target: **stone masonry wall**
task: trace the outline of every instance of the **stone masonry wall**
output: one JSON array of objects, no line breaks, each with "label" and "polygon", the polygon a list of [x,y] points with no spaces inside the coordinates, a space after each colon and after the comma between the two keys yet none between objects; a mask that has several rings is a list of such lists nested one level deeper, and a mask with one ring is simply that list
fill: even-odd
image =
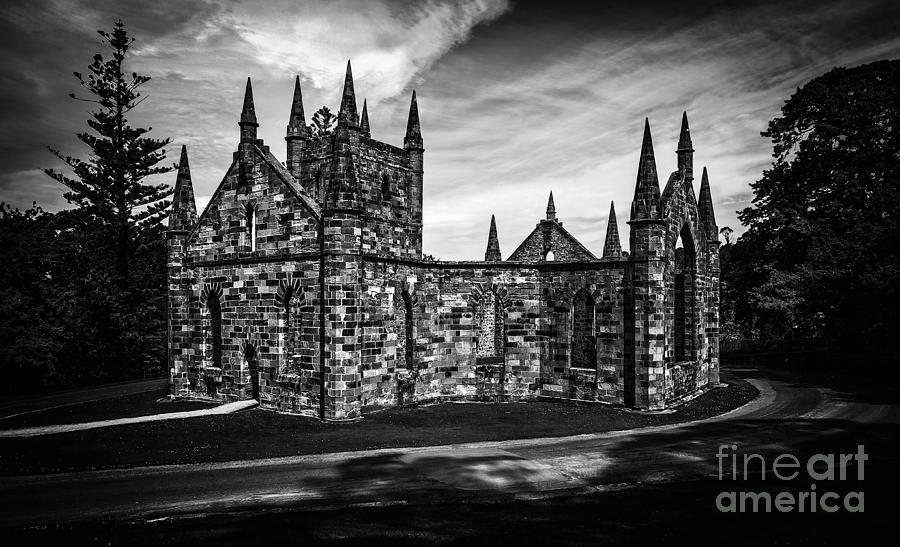
[{"label": "stone masonry wall", "polygon": [[[363,333],[361,370],[363,407],[395,405],[405,382],[411,384],[404,399],[420,401],[438,398],[534,398],[541,395],[617,403],[622,403],[624,364],[622,262],[579,264],[574,271],[526,264],[466,263],[405,264],[368,257],[365,263]],[[585,290],[594,302],[596,333],[594,369],[571,369],[571,351],[573,295],[579,290]],[[482,303],[492,297],[501,308],[493,317],[502,328],[502,352],[499,361],[480,362],[487,355],[479,354],[479,315],[484,313]],[[410,292],[413,302],[414,366],[409,383],[405,372],[397,377],[406,357],[402,354],[403,322],[394,320],[403,314],[398,296],[404,289]],[[501,371],[503,386],[498,385]]]}]

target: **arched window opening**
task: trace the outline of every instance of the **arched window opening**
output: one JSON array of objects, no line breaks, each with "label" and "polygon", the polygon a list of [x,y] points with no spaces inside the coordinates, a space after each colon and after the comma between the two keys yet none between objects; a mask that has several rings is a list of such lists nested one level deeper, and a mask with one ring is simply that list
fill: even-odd
[{"label": "arched window opening", "polygon": [[502,357],[504,353],[505,340],[504,333],[504,321],[502,305],[499,297],[495,292],[491,291],[484,294],[477,307],[475,317],[477,331],[476,336],[476,357]]},{"label": "arched window opening", "polygon": [[544,260],[549,262],[550,261],[554,261],[555,259],[555,255],[553,251],[549,250],[546,254]]},{"label": "arched window opening", "polygon": [[674,358],[676,362],[694,359],[696,322],[695,317],[694,289],[695,271],[695,248],[686,224],[680,232],[675,244],[674,285]]},{"label": "arched window opening", "polygon": [[579,368],[596,369],[597,361],[595,330],[595,306],[593,297],[587,290],[582,288],[575,295],[573,299],[572,316],[572,348],[571,366]]},{"label": "arched window opening", "polygon": [[245,209],[246,225],[250,246],[251,253],[257,251],[257,229],[256,212],[255,207],[251,204],[247,204]]}]

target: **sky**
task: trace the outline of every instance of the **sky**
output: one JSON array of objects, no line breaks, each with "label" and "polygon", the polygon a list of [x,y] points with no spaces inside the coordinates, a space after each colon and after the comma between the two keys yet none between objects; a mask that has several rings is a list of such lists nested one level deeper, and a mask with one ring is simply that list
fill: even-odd
[{"label": "sky", "polygon": [[[736,213],[752,200],[751,185],[772,162],[770,141],[759,134],[797,87],[834,67],[900,57],[900,1],[746,1],[656,1],[529,2],[510,0],[410,1],[374,0],[291,1],[195,0],[152,2],[129,0],[37,0],[33,2],[5,2],[0,9],[0,102],[4,110],[0,132],[0,201],[25,209],[35,201],[48,212],[67,207],[62,187],[41,170],[64,167],[46,146],[82,158],[89,152],[74,136],[85,129],[90,104],[68,98],[81,91],[72,71],[84,71],[95,53],[106,53],[96,33],[121,18],[135,39],[126,68],[152,78],[142,89],[147,98],[131,115],[132,124],[152,128],[150,136],[170,139],[167,162],[176,163],[181,145],[187,145],[198,206],[201,211],[224,175],[238,142],[238,122],[246,77],[251,76],[260,135],[279,159],[285,160],[285,136],[295,75],[300,77],[307,120],[322,105],[338,110],[346,61],[352,61],[358,105],[367,100],[373,138],[402,147],[411,91],[416,90],[424,143],[424,251],[446,261],[483,259],[491,215],[496,215],[501,250],[505,259],[544,216],[549,191],[553,191],[558,217],[574,236],[600,256],[611,202],[615,202],[622,242],[628,242],[628,219],[645,117],[649,117],[661,186],[676,167],[675,149],[683,110],[689,114],[696,174],[708,166],[717,222],[742,233]],[[174,184],[175,172],[148,181]]]}]

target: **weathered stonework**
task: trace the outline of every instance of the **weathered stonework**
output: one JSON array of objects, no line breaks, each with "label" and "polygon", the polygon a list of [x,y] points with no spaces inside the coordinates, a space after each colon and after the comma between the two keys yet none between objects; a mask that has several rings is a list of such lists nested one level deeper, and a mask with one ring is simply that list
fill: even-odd
[{"label": "weathered stonework", "polygon": [[287,168],[282,165],[256,135],[256,118],[249,81],[240,123],[241,137],[233,162],[202,215],[196,217],[186,151],[182,156],[168,240],[171,393],[175,396],[221,400],[257,398],[263,408],[336,420],[356,419],[371,409],[431,400],[456,399],[507,401],[545,397],[602,402],[646,409],[664,409],[718,382],[718,240],[706,172],[699,205],[692,187],[692,152],[685,118],[679,145],[679,168],[660,194],[647,124],[631,218],[630,254],[621,252],[614,212],[610,219],[603,258],[598,259],[561,226],[551,197],[546,216],[508,259],[503,262],[492,221],[485,261],[457,262],[422,260],[423,144],[414,94],[403,149],[371,139],[367,111],[358,117],[349,65],[338,124],[331,136],[315,137],[305,122],[298,80],[287,131]]}]

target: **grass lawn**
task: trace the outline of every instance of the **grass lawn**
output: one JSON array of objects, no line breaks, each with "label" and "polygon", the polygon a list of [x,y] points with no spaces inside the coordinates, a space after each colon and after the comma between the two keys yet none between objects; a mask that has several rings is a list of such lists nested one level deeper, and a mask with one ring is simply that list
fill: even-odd
[{"label": "grass lawn", "polygon": [[225,461],[357,450],[435,445],[482,441],[572,435],[675,423],[718,415],[752,400],[758,393],[750,384],[735,377],[722,375],[729,387],[715,389],[667,414],[648,414],[629,412],[603,405],[546,402],[445,404],[392,409],[367,415],[361,422],[339,424],[256,409],[229,415],[206,416],[192,419],[142,423],[37,437],[0,439],[0,475],[45,473],[153,465]]},{"label": "grass lawn", "polygon": [[184,401],[158,403],[157,401],[167,395],[166,389],[132,395],[63,406],[6,418],[0,418],[0,429],[12,429],[29,427],[87,422],[195,410],[217,406],[219,403]]}]

